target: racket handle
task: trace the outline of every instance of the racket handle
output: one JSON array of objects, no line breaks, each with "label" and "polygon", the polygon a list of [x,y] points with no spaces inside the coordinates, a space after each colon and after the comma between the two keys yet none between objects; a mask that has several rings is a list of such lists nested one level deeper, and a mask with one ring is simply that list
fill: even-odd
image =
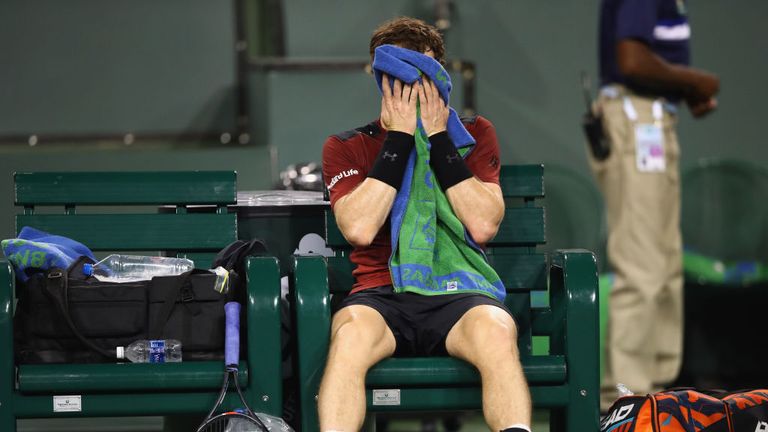
[{"label": "racket handle", "polygon": [[225,365],[229,366],[233,365],[237,366],[239,363],[239,346],[240,340],[239,336],[240,314],[241,305],[237,302],[229,302],[225,304],[225,316],[226,320],[225,335]]}]

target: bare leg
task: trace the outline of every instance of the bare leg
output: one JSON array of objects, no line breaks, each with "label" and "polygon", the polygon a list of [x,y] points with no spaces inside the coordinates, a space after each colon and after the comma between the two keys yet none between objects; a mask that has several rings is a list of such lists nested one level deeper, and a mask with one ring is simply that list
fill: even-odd
[{"label": "bare leg", "polygon": [[381,315],[371,307],[360,305],[353,305],[344,308],[335,314],[332,324],[331,339],[326,367],[319,391],[318,406],[321,432],[330,431],[344,431],[351,432],[360,430],[364,420],[366,405],[364,382],[368,369],[379,361],[393,354],[396,346],[394,336]]},{"label": "bare leg", "polygon": [[481,305],[468,310],[449,332],[446,342],[446,347],[450,355],[467,361],[475,366],[481,374],[483,390],[483,410],[486,421],[492,431],[498,431],[515,424],[531,425],[531,402],[527,383],[523,374],[517,347],[517,331],[513,320],[503,309],[489,305]]}]

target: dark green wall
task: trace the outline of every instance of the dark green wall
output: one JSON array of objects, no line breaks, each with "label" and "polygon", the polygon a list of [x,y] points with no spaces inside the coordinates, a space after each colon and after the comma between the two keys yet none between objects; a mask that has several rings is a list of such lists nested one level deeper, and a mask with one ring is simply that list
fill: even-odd
[{"label": "dark green wall", "polygon": [[0,7],[0,39],[3,45],[0,75],[0,134],[123,133],[164,132],[198,132],[208,130],[232,130],[236,108],[234,97],[235,73],[234,12],[230,1],[190,0],[136,0],[124,2],[108,1],[5,0]]},{"label": "dark green wall", "polygon": [[[0,3],[0,132],[33,133],[58,129],[104,131],[131,127],[185,132],[232,127],[234,67],[233,1],[134,1],[130,2],[9,0]],[[581,69],[596,75],[595,50],[598,0],[456,0],[452,26],[446,34],[449,57],[470,60],[477,65],[477,101],[479,112],[496,123],[505,163],[542,162],[558,170],[557,182],[578,192],[593,200],[583,182],[590,182],[579,126],[583,105],[578,82]],[[66,144],[41,142],[32,148],[24,143],[0,146],[0,233],[12,234],[12,172],[17,170],[152,169],[238,169],[241,189],[267,188],[286,163],[318,159],[324,137],[368,122],[377,115],[378,101],[371,77],[362,72],[252,72],[249,79],[253,142],[245,146],[212,142]],[[761,125],[767,93],[763,78],[768,75],[768,48],[764,21],[768,14],[768,3],[758,0],[725,2],[691,1],[694,64],[721,74],[720,110],[704,121],[694,121],[684,112],[680,127],[684,167],[702,158],[719,157],[746,159],[768,166],[768,157]],[[380,21],[399,15],[414,15],[431,20],[431,2],[400,0],[369,2],[349,0],[291,0],[284,3],[286,54],[292,58],[366,60],[369,34]],[[590,239],[577,239],[578,245],[591,246]],[[554,207],[557,214],[572,210]]]}]

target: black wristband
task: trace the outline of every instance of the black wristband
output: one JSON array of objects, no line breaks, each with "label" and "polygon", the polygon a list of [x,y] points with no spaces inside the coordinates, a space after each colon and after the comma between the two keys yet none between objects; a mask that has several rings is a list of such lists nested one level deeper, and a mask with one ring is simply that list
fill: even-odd
[{"label": "black wristband", "polygon": [[368,175],[368,177],[377,179],[399,190],[401,186],[411,149],[414,147],[414,136],[403,132],[392,131],[388,131],[387,135],[380,152],[373,166]]},{"label": "black wristband", "polygon": [[429,139],[431,145],[430,156],[430,164],[438,181],[445,191],[454,185],[474,176],[450,139],[447,132],[444,131],[431,136]]}]

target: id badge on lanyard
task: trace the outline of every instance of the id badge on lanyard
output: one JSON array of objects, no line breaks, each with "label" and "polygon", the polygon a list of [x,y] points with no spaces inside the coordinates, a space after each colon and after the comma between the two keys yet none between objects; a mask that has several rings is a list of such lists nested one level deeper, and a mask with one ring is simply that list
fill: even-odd
[{"label": "id badge on lanyard", "polygon": [[666,169],[666,164],[663,127],[662,128],[663,108],[661,102],[657,100],[652,105],[654,123],[637,123],[638,116],[629,98],[624,97],[624,110],[626,115],[634,124],[636,159],[636,165],[639,172],[664,172]]}]

